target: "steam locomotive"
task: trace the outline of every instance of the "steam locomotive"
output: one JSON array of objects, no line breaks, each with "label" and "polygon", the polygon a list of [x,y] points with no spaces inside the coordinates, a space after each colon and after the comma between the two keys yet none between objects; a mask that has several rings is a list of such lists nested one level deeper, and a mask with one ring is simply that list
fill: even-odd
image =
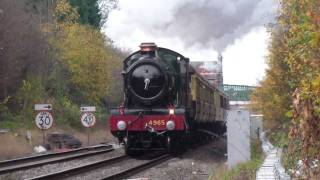
[{"label": "steam locomotive", "polygon": [[198,74],[193,67],[189,65],[189,59],[178,53],[169,49],[158,47],[153,43],[141,43],[139,51],[135,52],[123,61],[124,101],[120,107],[111,109],[111,115],[109,119],[109,123],[111,132],[119,141],[124,144],[126,154],[131,154],[140,150],[145,150],[164,149],[171,153],[179,147],[186,145],[195,138],[198,130],[210,131],[219,134],[226,132],[225,121],[226,111],[229,105],[228,97],[221,91]]}]

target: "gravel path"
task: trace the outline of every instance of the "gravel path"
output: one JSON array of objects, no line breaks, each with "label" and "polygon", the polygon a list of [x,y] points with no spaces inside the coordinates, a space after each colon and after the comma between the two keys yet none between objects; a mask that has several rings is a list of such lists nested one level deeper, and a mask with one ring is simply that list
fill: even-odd
[{"label": "gravel path", "polygon": [[226,161],[225,152],[226,154],[226,141],[220,140],[203,146],[195,149],[191,149],[180,157],[171,160],[161,164],[149,170],[136,175],[131,178],[143,178],[155,180],[166,180],[170,179],[175,180],[181,180],[179,179],[186,180],[190,179],[194,180],[197,179],[201,180],[203,179],[207,180],[214,170],[217,167],[224,164]]},{"label": "gravel path", "polygon": [[117,149],[117,150],[107,153],[88,157],[80,159],[77,159],[65,162],[58,163],[54,164],[50,164],[39,167],[33,168],[27,170],[23,170],[8,174],[0,175],[0,179],[12,180],[16,180],[29,178],[54,172],[75,167],[75,166],[79,166],[95,162],[100,160],[104,158],[109,158],[121,155],[125,154],[124,153],[123,149]]}]

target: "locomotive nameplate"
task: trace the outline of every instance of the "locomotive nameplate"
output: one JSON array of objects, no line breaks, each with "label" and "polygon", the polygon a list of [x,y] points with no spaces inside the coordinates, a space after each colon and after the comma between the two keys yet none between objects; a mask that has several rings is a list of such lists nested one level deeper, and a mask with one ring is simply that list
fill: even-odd
[{"label": "locomotive nameplate", "polygon": [[148,125],[155,126],[164,126],[165,124],[165,120],[150,120],[148,123]]}]

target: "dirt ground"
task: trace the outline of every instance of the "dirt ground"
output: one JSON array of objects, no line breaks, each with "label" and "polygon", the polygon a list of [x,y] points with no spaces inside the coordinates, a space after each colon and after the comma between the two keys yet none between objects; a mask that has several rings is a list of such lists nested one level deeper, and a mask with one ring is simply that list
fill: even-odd
[{"label": "dirt ground", "polygon": [[219,140],[197,148],[188,150],[187,152],[180,157],[175,158],[169,161],[155,167],[149,170],[134,176],[131,178],[136,178],[158,180],[165,180],[170,179],[174,180],[187,179],[197,179],[201,180],[204,179],[206,180],[213,177],[216,169],[226,165],[225,164],[227,159],[225,155],[227,153],[225,140]]},{"label": "dirt ground", "polygon": [[[43,144],[43,131],[37,129],[31,130],[21,129],[14,132],[0,133],[0,160],[10,159],[19,157],[34,154],[34,147]],[[114,142],[116,141],[110,133],[108,129],[101,127],[94,127],[89,130],[89,141],[90,145],[98,144],[104,142]],[[62,133],[71,134],[82,142],[82,146],[87,146],[87,130],[85,129],[81,130],[77,130],[69,128],[63,128],[65,129],[57,128],[53,128],[46,131],[46,134],[55,132]],[[31,142],[27,138],[27,131],[29,131],[31,135]]]}]

